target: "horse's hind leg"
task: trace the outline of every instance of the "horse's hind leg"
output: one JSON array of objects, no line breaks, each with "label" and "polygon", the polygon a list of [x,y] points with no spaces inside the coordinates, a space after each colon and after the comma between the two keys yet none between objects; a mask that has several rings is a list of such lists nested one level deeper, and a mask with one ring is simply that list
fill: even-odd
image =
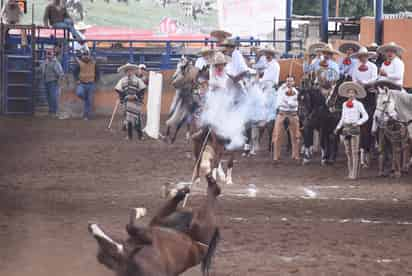
[{"label": "horse's hind leg", "polygon": [[88,225],[88,229],[90,233],[91,233],[98,243],[101,250],[102,250],[107,254],[114,257],[119,256],[120,258],[124,252],[124,247],[121,243],[116,241],[103,231],[101,227],[96,224],[92,223]]},{"label": "horse's hind leg", "polygon": [[185,187],[179,190],[173,190],[172,193],[172,198],[167,201],[163,207],[159,210],[150,223],[150,226],[162,225],[164,219],[176,211],[178,205],[186,196],[190,191],[188,187]]},{"label": "horse's hind leg", "polygon": [[226,177],[226,184],[228,185],[232,185],[233,183],[232,175],[234,162],[234,154],[230,154],[230,156],[228,162],[228,167]]}]

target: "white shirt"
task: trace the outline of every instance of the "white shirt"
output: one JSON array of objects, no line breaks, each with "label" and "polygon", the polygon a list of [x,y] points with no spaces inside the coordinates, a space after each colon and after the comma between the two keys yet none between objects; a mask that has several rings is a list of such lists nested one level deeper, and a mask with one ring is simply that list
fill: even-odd
[{"label": "white shirt", "polygon": [[344,125],[353,125],[360,126],[367,122],[369,118],[369,117],[362,103],[359,101],[355,99],[354,101],[353,99],[353,107],[351,108],[347,107],[347,100],[343,105],[342,116],[336,128],[336,130],[340,130]]},{"label": "white shirt", "polygon": [[222,90],[226,89],[228,80],[229,78],[225,72],[225,70],[220,76],[216,74],[214,66],[212,66],[210,67],[209,76],[209,87],[210,91],[215,91]]},{"label": "white shirt", "polygon": [[353,68],[352,75],[352,80],[361,84],[366,84],[376,80],[378,77],[378,71],[377,66],[373,63],[369,61],[368,60],[365,64],[369,70],[365,71],[360,71],[359,69],[360,67],[363,63],[358,62],[356,66]]},{"label": "white shirt", "polygon": [[254,67],[253,68],[257,70],[258,71],[262,72],[266,69],[267,65],[268,64],[267,59],[265,55],[261,55],[263,56],[260,56],[256,64],[252,66]]},{"label": "white shirt", "polygon": [[266,64],[268,65],[264,71],[264,74],[262,78],[261,77],[261,82],[266,83],[266,82],[271,84],[269,84],[272,88],[275,84],[276,86],[279,82],[280,66],[278,62],[274,59],[271,59],[273,60]]},{"label": "white shirt", "polygon": [[278,89],[277,98],[277,107],[279,111],[290,112],[297,112],[298,110],[298,90],[294,88],[291,88],[294,93],[294,95],[290,96],[286,95],[289,89],[286,84],[284,84]]},{"label": "white shirt", "polygon": [[234,77],[238,76],[240,74],[245,72],[249,70],[244,58],[241,53],[238,49],[235,49],[232,54],[231,59],[231,61],[227,64],[226,68],[226,72],[230,75]]},{"label": "white shirt", "polygon": [[197,59],[195,63],[195,67],[200,70],[205,66],[209,65],[208,64],[208,62],[204,57],[201,57],[197,58]]},{"label": "white shirt", "polygon": [[387,73],[387,76],[380,76],[379,79],[382,80],[388,80],[394,82],[399,85],[403,87],[404,75],[405,67],[404,63],[399,57],[395,57],[391,62],[389,65],[382,64],[381,69]]}]

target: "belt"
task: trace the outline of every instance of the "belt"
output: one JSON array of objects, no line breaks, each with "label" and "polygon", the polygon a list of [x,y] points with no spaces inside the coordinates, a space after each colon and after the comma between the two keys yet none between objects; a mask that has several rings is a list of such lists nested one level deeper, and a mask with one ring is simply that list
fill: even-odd
[{"label": "belt", "polygon": [[296,111],[284,111],[280,110],[279,113],[279,114],[292,115],[297,115],[298,112]]},{"label": "belt", "polygon": [[80,82],[80,84],[86,84],[84,85],[94,84],[94,82]]}]

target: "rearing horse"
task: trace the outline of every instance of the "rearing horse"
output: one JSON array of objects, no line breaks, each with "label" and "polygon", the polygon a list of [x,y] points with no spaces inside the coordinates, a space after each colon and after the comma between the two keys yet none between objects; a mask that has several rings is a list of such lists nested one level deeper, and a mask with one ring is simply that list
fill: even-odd
[{"label": "rearing horse", "polygon": [[138,220],[146,214],[146,210],[142,208],[135,209],[130,216],[130,221],[126,228],[129,237],[125,240],[119,240],[104,232],[101,227],[96,224],[89,224],[89,230],[98,243],[98,252],[97,257],[100,263],[115,272],[117,276],[177,276],[194,266],[201,264],[203,275],[209,275],[209,269],[220,238],[220,234],[216,220],[216,206],[217,198],[220,193],[220,188],[212,177],[208,174],[207,178],[208,184],[206,200],[197,211],[177,210],[178,205],[186,196],[189,191],[188,187],[170,192],[173,195],[158,212],[147,227],[140,225]]}]

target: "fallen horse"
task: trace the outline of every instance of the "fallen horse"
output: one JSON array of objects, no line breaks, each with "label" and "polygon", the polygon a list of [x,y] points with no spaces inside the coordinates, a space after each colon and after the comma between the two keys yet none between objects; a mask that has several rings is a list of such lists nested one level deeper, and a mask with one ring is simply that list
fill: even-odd
[{"label": "fallen horse", "polygon": [[176,276],[201,263],[202,275],[208,275],[211,265],[220,237],[219,229],[217,225],[215,211],[217,198],[220,193],[220,188],[212,176],[208,174],[207,179],[208,185],[206,198],[198,210],[192,211],[184,209],[177,210],[179,204],[190,191],[187,187],[171,191],[171,197],[157,213],[147,227],[139,224],[139,219],[146,215],[146,209],[140,208],[132,210],[129,223],[125,226],[129,237],[124,240],[118,239],[107,233],[97,224],[89,224],[89,230],[98,243],[98,249],[97,258],[99,262],[120,276]]}]

